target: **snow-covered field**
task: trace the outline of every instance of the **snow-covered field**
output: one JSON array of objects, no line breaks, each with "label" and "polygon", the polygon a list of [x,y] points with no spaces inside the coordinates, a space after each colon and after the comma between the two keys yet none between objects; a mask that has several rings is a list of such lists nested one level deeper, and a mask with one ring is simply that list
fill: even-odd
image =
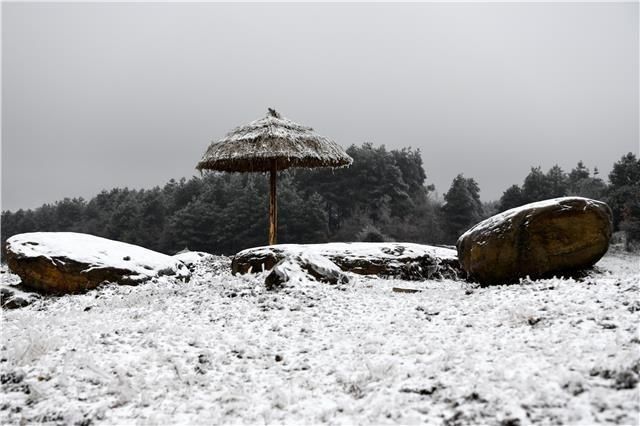
[{"label": "snow-covered field", "polygon": [[[422,424],[584,424],[603,423],[638,424],[640,356],[639,316],[640,258],[616,250],[605,256],[584,280],[554,279],[485,288],[454,281],[408,282],[353,276],[351,284],[335,286],[307,281],[274,293],[264,290],[264,275],[231,277],[227,258],[211,258],[199,264],[190,283],[173,282],[167,277],[135,287],[110,285],[81,295],[43,298],[29,307],[2,312],[0,424],[101,424]],[[420,289],[418,293],[393,292],[394,287]]]}]

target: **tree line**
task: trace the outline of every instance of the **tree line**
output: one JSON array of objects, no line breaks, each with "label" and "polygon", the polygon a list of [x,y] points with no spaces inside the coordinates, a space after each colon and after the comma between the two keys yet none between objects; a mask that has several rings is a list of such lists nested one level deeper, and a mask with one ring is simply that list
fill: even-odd
[{"label": "tree line", "polygon": [[[623,229],[631,239],[640,240],[640,163],[631,152],[615,163],[607,184],[599,176],[597,170],[591,172],[581,162],[567,174],[557,165],[545,173],[538,167],[532,168],[522,184],[509,187],[498,202],[481,203],[480,188],[476,181],[461,174],[454,179],[442,202],[433,197],[434,187],[427,184],[420,151],[410,148],[392,150],[366,143],[346,149],[354,161],[352,167],[339,169],[292,169],[280,173],[278,184],[278,243],[316,243],[330,241],[403,241],[430,244],[453,244],[459,235],[475,223],[500,211],[533,201],[567,195],[579,195],[607,201],[613,210],[616,229]],[[261,174],[210,173],[200,177],[170,181],[162,187],[138,190],[118,188],[102,192],[89,200],[69,198],[31,210],[2,211],[1,243],[16,233],[40,231],[65,231],[82,232],[139,245],[170,254],[185,248],[219,254],[232,254],[242,249],[267,244],[268,176]]]},{"label": "tree line", "polygon": [[506,189],[497,202],[481,203],[479,195],[479,187],[473,178],[466,178],[461,174],[454,179],[450,189],[444,196],[445,202],[441,209],[445,216],[449,241],[482,219],[518,206],[542,200],[566,196],[581,196],[606,202],[612,208],[614,231],[624,231],[627,250],[640,240],[640,160],[632,153],[628,153],[615,162],[608,176],[608,184],[601,178],[597,167],[590,171],[581,160],[568,174],[559,165],[554,165],[546,173],[539,167],[532,167],[521,185],[515,184]]},{"label": "tree line", "polygon": [[608,176],[608,184],[601,177],[596,167],[592,172],[580,161],[569,173],[565,173],[559,166],[555,165],[545,173],[538,167],[532,168],[524,180],[522,186],[514,185],[508,188],[501,197],[499,204],[499,211],[503,211],[520,205],[544,199],[572,195],[581,196],[606,202],[612,208],[614,231],[624,230],[628,247],[635,242],[640,241],[640,160],[632,153],[628,153],[615,162]]}]

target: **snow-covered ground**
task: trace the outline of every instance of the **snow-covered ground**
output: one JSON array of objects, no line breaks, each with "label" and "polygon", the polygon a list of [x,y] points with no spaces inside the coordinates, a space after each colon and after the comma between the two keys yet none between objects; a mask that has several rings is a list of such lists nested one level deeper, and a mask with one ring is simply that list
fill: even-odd
[{"label": "snow-covered ground", "polygon": [[[2,312],[0,424],[46,423],[54,424],[318,424],[498,424],[638,424],[640,356],[639,317],[640,258],[617,251],[608,254],[585,280],[550,279],[516,285],[481,288],[455,281],[408,282],[353,276],[349,284],[336,286],[307,282],[272,293],[264,289],[264,274],[232,277],[227,258],[212,258],[200,264],[189,283],[173,282],[167,276],[136,287],[111,285],[80,295],[43,298],[29,307]],[[394,287],[420,289],[417,293],[393,292]]]}]

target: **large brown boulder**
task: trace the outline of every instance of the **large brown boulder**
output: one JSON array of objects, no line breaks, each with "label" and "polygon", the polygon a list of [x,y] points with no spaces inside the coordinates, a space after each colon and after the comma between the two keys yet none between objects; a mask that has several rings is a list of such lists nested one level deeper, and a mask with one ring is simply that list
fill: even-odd
[{"label": "large brown boulder", "polygon": [[232,261],[232,272],[244,274],[248,272],[259,272],[263,270],[269,270],[286,257],[297,257],[304,253],[320,256],[328,259],[344,271],[365,275],[374,275],[416,280],[449,278],[454,279],[460,277],[463,273],[459,266],[455,250],[447,248],[408,243],[329,243],[304,245],[292,244],[285,244],[253,248],[242,251],[235,255]]},{"label": "large brown boulder", "polygon": [[462,266],[470,279],[485,284],[496,284],[514,281],[520,278],[528,276],[535,278],[571,272],[592,266],[607,252],[612,231],[612,214],[610,209],[605,203],[580,197],[565,197],[528,204],[496,215],[476,225],[461,236],[457,242],[458,257]]},{"label": "large brown boulder", "polygon": [[12,272],[19,276],[24,286],[37,290],[50,293],[75,293],[94,288],[105,281],[121,284],[137,284],[158,276],[172,276],[178,279],[187,280],[190,274],[186,266],[177,259],[142,247],[85,234],[66,232],[37,232],[14,235],[6,241],[4,253],[7,263]]}]

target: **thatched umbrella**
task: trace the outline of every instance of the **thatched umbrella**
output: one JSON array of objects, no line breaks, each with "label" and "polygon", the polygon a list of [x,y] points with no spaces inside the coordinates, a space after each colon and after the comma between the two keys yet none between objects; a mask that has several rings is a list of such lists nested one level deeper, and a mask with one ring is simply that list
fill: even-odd
[{"label": "thatched umbrella", "polygon": [[293,167],[340,167],[349,166],[353,160],[340,146],[333,141],[315,133],[312,128],[301,125],[281,116],[273,109],[269,108],[266,117],[236,128],[219,141],[211,143],[200,162],[195,166],[199,170],[211,170],[233,172],[270,172],[269,244],[276,244],[277,220],[276,181],[277,171]]}]

